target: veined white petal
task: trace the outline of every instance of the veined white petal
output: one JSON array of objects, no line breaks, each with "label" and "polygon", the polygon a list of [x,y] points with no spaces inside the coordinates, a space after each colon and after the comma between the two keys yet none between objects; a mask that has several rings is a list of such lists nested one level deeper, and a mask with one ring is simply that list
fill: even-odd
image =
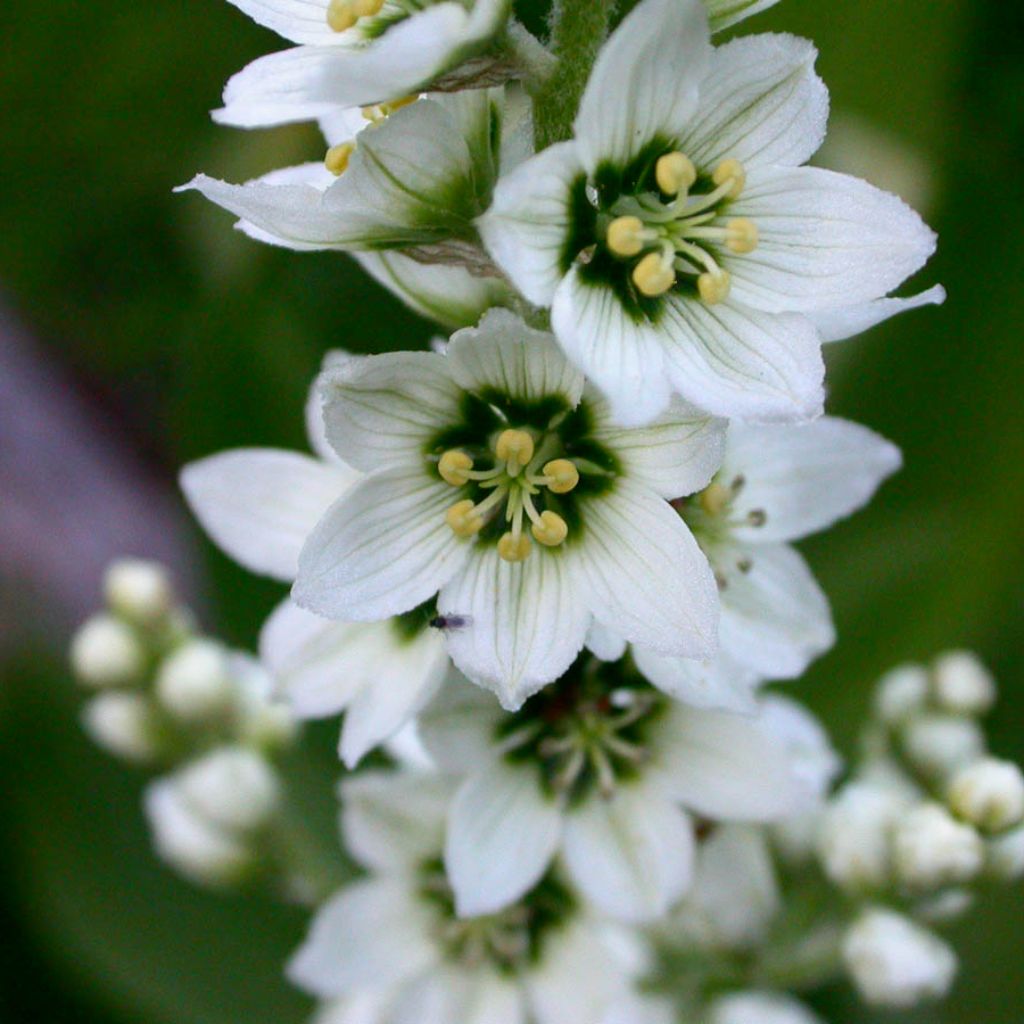
[{"label": "veined white petal", "polygon": [[438,600],[438,614],[465,617],[468,623],[446,633],[447,648],[455,664],[472,680],[494,691],[505,709],[516,711],[529,696],[566,672],[583,646],[590,616],[583,597],[575,559],[564,550],[537,550],[521,563],[510,563],[499,557],[496,546],[477,544],[464,570],[442,588]]},{"label": "veined white petal", "polygon": [[493,758],[497,727],[504,715],[493,695],[472,684],[454,669],[446,684],[419,717],[418,724],[421,738],[428,752],[440,770],[458,775],[466,775],[486,767]]},{"label": "veined white petal", "polygon": [[753,426],[736,423],[730,424],[722,476],[726,481],[742,475],[744,482],[732,505],[734,519],[740,524],[747,523],[751,513],[763,513],[763,526],[737,525],[732,536],[752,543],[796,540],[824,529],[865,505],[885,479],[901,467],[902,457],[897,447],[867,428],[847,420],[826,416],[810,424]]},{"label": "veined white petal", "polygon": [[427,352],[393,352],[350,360],[323,371],[319,386],[323,402],[323,418],[327,439],[337,453],[352,465],[370,471],[406,464],[418,457],[426,458],[426,449],[431,438],[456,418],[460,394],[444,356]]},{"label": "veined white petal", "polygon": [[461,388],[473,392],[491,388],[521,399],[537,399],[560,395],[574,408],[583,393],[584,378],[566,359],[550,333],[529,328],[520,317],[507,310],[495,309],[488,312],[477,328],[466,328],[452,337],[447,353],[452,377]]},{"label": "veined white petal", "polygon": [[400,984],[432,966],[440,956],[428,939],[431,923],[428,906],[417,899],[411,883],[403,880],[374,879],[356,882],[343,889],[321,907],[314,919],[308,936],[288,963],[287,974],[290,981],[305,991],[321,998],[333,998],[365,989],[371,980],[375,989]]},{"label": "veined white petal", "polygon": [[719,416],[758,421],[812,419],[820,414],[824,400],[821,344],[811,322],[799,315],[771,315],[751,310],[731,301],[713,306],[672,294],[666,302],[658,328],[668,376],[674,388],[691,401]]},{"label": "veined white petal", "polygon": [[354,485],[360,475],[344,466],[326,463],[300,453],[271,449],[239,449],[225,452],[188,464],[181,473],[180,483],[191,510],[214,542],[248,570],[289,582],[295,577],[299,553],[308,536],[333,502]]},{"label": "veined white petal", "polygon": [[477,227],[488,251],[528,300],[540,306],[550,305],[558,285],[575,254],[569,251],[572,231],[574,186],[583,174],[575,142],[566,142],[553,145],[500,178],[495,188],[491,208],[477,220]]},{"label": "veined white petal", "polygon": [[755,672],[737,662],[723,649],[711,659],[704,661],[663,655],[637,644],[631,651],[638,670],[647,680],[673,698],[696,707],[752,714],[757,708],[755,694],[760,678]]},{"label": "veined white petal", "polygon": [[388,1024],[526,1024],[526,1009],[521,989],[514,979],[499,975],[484,965],[474,969],[460,969],[456,966],[446,966],[426,974],[403,992],[388,1019]]},{"label": "veined white petal", "polygon": [[599,622],[595,619],[591,622],[585,642],[587,649],[602,661],[611,662],[617,661],[624,656],[628,645],[625,639],[619,635],[612,629]]},{"label": "veined white petal", "polygon": [[755,718],[674,704],[667,711],[652,738],[652,759],[648,769],[665,788],[666,792],[689,809],[712,819],[730,821],[770,821],[797,813],[810,802],[806,790],[795,775],[784,744],[766,732]]},{"label": "veined white petal", "polygon": [[305,41],[319,45],[305,45],[259,58],[230,79],[223,95],[224,107],[213,114],[217,122],[242,127],[256,127],[312,119],[329,114],[338,107],[362,106],[420,91],[431,80],[480,49],[503,22],[508,10],[508,0],[478,0],[471,12],[455,0],[431,5],[425,10],[393,25],[375,40],[355,46],[352,33],[337,34],[337,45],[321,45],[331,41],[311,38]]},{"label": "veined white petal", "polygon": [[569,873],[586,897],[600,910],[622,920],[639,923],[654,920],[665,915],[686,890],[691,880],[695,850],[693,828],[686,814],[656,788],[642,785],[621,785],[609,800],[595,794],[567,814],[563,852]]},{"label": "veined white petal", "polygon": [[743,193],[729,211],[737,217],[746,217],[758,224],[759,240],[756,250],[748,255],[727,255],[722,261],[732,275],[732,295],[736,301],[767,312],[814,311],[843,308],[883,297],[923,265],[935,250],[935,235],[902,200],[853,177],[816,167],[780,168],[752,167]]},{"label": "veined white petal", "polygon": [[671,386],[663,367],[661,346],[650,324],[626,311],[612,290],[603,284],[586,282],[574,265],[556,290],[551,311],[553,329],[568,358],[585,373],[609,399],[615,421],[627,427],[650,422],[660,415],[669,405]]},{"label": "veined white petal", "polygon": [[[719,635],[721,648],[741,664],[765,678],[774,679],[794,678],[803,673],[809,663],[834,645],[835,633],[827,599],[800,554],[785,544],[732,545],[711,557],[718,573],[726,581],[721,596],[722,611]],[[736,568],[737,563],[743,563],[744,569]]]},{"label": "veined white petal", "polygon": [[817,328],[823,342],[841,341],[862,333],[898,314],[928,305],[942,305],[946,299],[946,290],[938,285],[914,296],[903,298],[884,298],[851,307],[816,312],[811,317]]},{"label": "veined white petal", "polygon": [[666,498],[676,498],[691,494],[705,487],[721,464],[725,449],[725,421],[709,416],[678,397],[673,397],[667,410],[645,427],[625,429],[613,425],[610,407],[602,398],[591,395],[587,397],[594,414],[595,426],[593,436],[609,447],[622,462],[626,473],[631,479]]},{"label": "veined white petal", "polygon": [[700,85],[700,104],[679,146],[700,167],[713,170],[721,160],[736,158],[748,166],[797,166],[809,160],[825,138],[829,105],[828,90],[813,69],[818,52],[810,41],[787,35],[765,33],[736,39],[714,50],[707,76]]},{"label": "veined white petal", "polygon": [[328,0],[229,0],[238,8],[259,24],[270,29],[289,41],[302,44],[344,44],[352,39],[352,35],[333,31],[327,21]]},{"label": "veined white petal", "polygon": [[625,479],[619,479],[613,492],[586,503],[583,539],[574,553],[580,560],[585,582],[583,596],[596,618],[631,642],[645,644],[659,651],[690,657],[709,657],[715,651],[719,596],[711,569],[688,529],[667,502]]},{"label": "veined white petal", "polygon": [[387,874],[419,869],[443,848],[446,813],[452,796],[452,784],[447,780],[433,773],[370,771],[344,779],[338,788],[342,804],[341,821],[343,842],[356,860],[369,871]]},{"label": "veined white petal", "polygon": [[421,466],[395,468],[366,478],[330,509],[308,539],[300,554],[298,575],[292,594],[297,605],[325,616],[352,621],[375,621],[405,612],[425,602],[464,566],[473,545],[456,537],[445,522],[445,512],[452,503],[450,487],[439,480],[432,480]]},{"label": "veined white petal", "polygon": [[543,793],[539,775],[535,765],[513,766],[497,760],[482,771],[469,777],[461,786],[451,807],[445,851],[445,866],[455,894],[457,914],[461,917],[475,917],[493,913],[519,899],[542,878],[562,838],[563,816],[559,802]]},{"label": "veined white petal", "polygon": [[356,254],[356,259],[371,276],[418,314],[451,329],[474,326],[487,309],[505,304],[510,300],[511,290],[501,278],[474,276],[462,267],[439,264],[425,264],[396,252],[369,252]]},{"label": "veined white petal", "polygon": [[704,0],[709,12],[711,28],[712,32],[718,32],[767,9],[773,6],[779,0]]},{"label": "veined white petal", "polygon": [[679,138],[697,107],[698,88],[706,72],[711,54],[707,12],[700,0],[644,0],[626,18],[602,48],[589,79],[575,123],[575,132],[582,161],[588,172],[594,173],[604,161],[625,165],[656,137]]}]

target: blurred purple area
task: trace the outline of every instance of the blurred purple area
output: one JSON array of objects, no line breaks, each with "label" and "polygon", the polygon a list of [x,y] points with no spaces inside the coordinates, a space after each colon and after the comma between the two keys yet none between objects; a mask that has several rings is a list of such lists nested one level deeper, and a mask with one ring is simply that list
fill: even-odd
[{"label": "blurred purple area", "polygon": [[193,601],[196,584],[195,550],[187,526],[187,514],[170,476],[147,462],[129,428],[117,429],[118,419],[96,402],[26,331],[6,307],[0,304],[0,656],[25,645],[17,635],[29,633],[35,638],[61,638],[99,605],[99,588],[104,567],[114,557],[125,554],[158,559],[171,567],[180,595]]}]

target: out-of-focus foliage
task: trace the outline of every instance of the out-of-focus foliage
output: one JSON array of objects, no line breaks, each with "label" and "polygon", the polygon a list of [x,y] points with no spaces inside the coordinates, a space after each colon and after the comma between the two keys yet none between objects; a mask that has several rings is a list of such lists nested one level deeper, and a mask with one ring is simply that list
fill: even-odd
[{"label": "out-of-focus foliage", "polygon": [[[249,134],[215,127],[205,117],[228,74],[278,42],[219,0],[159,6],[103,0],[55,7],[30,0],[0,10],[0,101],[4,122],[0,161],[0,287],[48,352],[106,399],[136,447],[148,453],[169,482],[183,461],[233,444],[302,444],[301,407],[309,381],[329,347],[380,350],[426,344],[432,328],[401,309],[341,255],[296,255],[258,246],[231,231],[228,217],[194,197],[172,197],[170,189],[200,169],[237,180],[320,154],[321,144],[308,128]],[[945,309],[921,311],[831,351],[831,411],[864,421],[903,446],[907,468],[866,512],[806,546],[833,603],[841,641],[798,688],[845,743],[844,727],[864,710],[871,680],[893,662],[956,645],[975,646],[995,669],[1005,692],[993,730],[998,751],[1024,761],[1024,289],[1024,209],[1018,184],[1024,161],[1024,6],[1000,0],[785,0],[745,29],[780,29],[814,37],[841,126],[860,125],[853,148],[864,163],[865,138],[875,142],[861,174],[932,197],[926,215],[943,237],[940,254],[923,276],[945,282],[951,297]],[[5,1020],[130,1021],[134,1024],[285,1024],[303,1019],[304,1003],[281,978],[282,959],[301,933],[306,915],[256,896],[239,900],[197,894],[155,865],[138,811],[140,782],[90,748],[76,730],[77,699],[58,658],[66,637],[54,636],[4,666],[0,694],[0,856],[5,953],[0,958],[0,1017]],[[1022,900],[1017,895],[986,901],[954,937],[965,964],[954,1001],[913,1020],[1002,1024],[1024,1018],[1024,986],[1018,937]],[[254,580],[208,548],[214,627],[248,645],[280,589]],[[331,826],[332,729],[314,729],[312,753],[294,767],[311,827],[326,836]],[[884,1019],[857,1012],[840,991],[819,1002],[834,1023]],[[519,3],[532,28],[544,24],[541,3]],[[850,152],[833,138],[834,160]]]}]

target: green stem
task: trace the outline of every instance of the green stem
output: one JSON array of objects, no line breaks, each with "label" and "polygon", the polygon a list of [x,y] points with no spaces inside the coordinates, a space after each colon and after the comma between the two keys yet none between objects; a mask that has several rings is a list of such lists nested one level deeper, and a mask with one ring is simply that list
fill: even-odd
[{"label": "green stem", "polygon": [[572,137],[572,125],[591,70],[609,29],[611,17],[618,0],[556,0],[552,15],[551,47],[558,61],[557,68],[534,96],[535,140],[538,151]]}]

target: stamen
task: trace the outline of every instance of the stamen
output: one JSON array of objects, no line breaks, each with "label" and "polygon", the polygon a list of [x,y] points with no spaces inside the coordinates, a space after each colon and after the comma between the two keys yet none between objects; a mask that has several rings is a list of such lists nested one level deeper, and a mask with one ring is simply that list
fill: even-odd
[{"label": "stamen", "polygon": [[529,537],[522,532],[517,536],[510,532],[503,535],[500,539],[497,546],[499,557],[508,562],[515,563],[524,561],[530,555],[531,545]]},{"label": "stamen", "polygon": [[463,538],[469,538],[480,532],[484,525],[484,519],[472,500],[465,499],[450,507],[446,513],[446,522],[456,536]]},{"label": "stamen", "polygon": [[699,495],[699,502],[704,512],[710,516],[715,517],[721,514],[733,496],[733,490],[716,481],[707,486]]},{"label": "stamen", "polygon": [[525,430],[507,429],[499,436],[495,450],[498,459],[507,463],[509,475],[514,476],[527,466],[533,457],[535,448],[532,436]]},{"label": "stamen", "polygon": [[417,101],[419,94],[411,94],[394,100],[361,107],[361,112],[364,119],[374,124],[379,124],[396,111]]},{"label": "stamen", "polygon": [[568,534],[568,525],[562,517],[553,511],[547,510],[540,514],[540,522],[533,523],[531,531],[535,539],[544,546],[553,547],[563,544]]},{"label": "stamen", "polygon": [[733,218],[726,224],[726,246],[733,252],[739,254],[747,254],[752,252],[756,249],[759,242],[759,233],[756,224],[747,218]]},{"label": "stamen", "polygon": [[663,156],[657,161],[655,169],[655,176],[658,187],[663,194],[675,196],[688,190],[697,181],[697,172],[693,163],[687,156],[680,152],[673,152]]},{"label": "stamen", "polygon": [[727,299],[731,289],[731,278],[727,271],[720,269],[703,273],[697,279],[698,290],[702,301],[709,305],[721,303]]},{"label": "stamen", "polygon": [[720,163],[712,175],[712,179],[717,186],[722,186],[731,182],[731,186],[727,194],[730,199],[738,199],[746,185],[746,175],[745,170],[741,162],[734,158],[729,158]]},{"label": "stamen", "polygon": [[356,144],[350,141],[333,146],[327,151],[324,162],[328,171],[337,176],[342,175],[347,169],[352,155],[356,148]]},{"label": "stamen", "polygon": [[376,15],[382,7],[384,0],[330,0],[326,16],[329,27],[336,32],[343,32],[352,27],[360,18]]},{"label": "stamen", "polygon": [[767,520],[767,514],[765,510],[761,509],[754,509],[749,512],[747,518],[749,525],[756,527],[764,526]]},{"label": "stamen", "polygon": [[469,474],[473,467],[473,460],[464,452],[460,450],[449,450],[442,455],[438,465],[438,469],[441,476],[446,482],[453,486],[464,486],[470,479]]},{"label": "stamen", "polygon": [[606,241],[609,249],[613,254],[624,257],[638,256],[645,246],[647,233],[642,221],[637,216],[620,216],[611,222],[608,228]]},{"label": "stamen", "polygon": [[563,494],[571,492],[579,483],[580,475],[576,465],[568,459],[558,459],[548,462],[543,468],[544,477],[543,481],[553,494]]},{"label": "stamen", "polygon": [[676,282],[675,270],[671,263],[666,263],[663,254],[652,252],[639,261],[632,273],[633,282],[641,293],[645,296],[651,298],[659,297],[669,291]]}]

